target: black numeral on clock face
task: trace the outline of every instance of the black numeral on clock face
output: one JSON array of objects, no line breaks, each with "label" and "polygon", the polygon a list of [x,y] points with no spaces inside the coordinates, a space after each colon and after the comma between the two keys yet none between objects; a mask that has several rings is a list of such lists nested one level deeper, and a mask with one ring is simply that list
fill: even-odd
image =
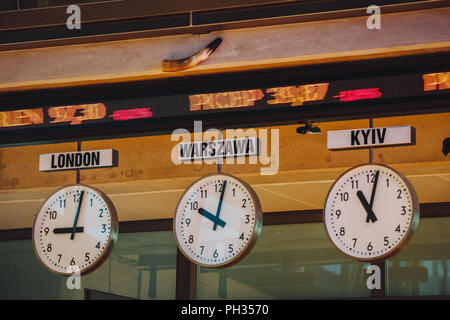
[{"label": "black numeral on clock face", "polygon": [[405,215],[406,213],[406,206],[401,206],[402,212],[401,210],[401,215]]},{"label": "black numeral on clock face", "polygon": [[217,183],[219,184],[215,184],[215,190],[216,194],[218,191],[219,193],[222,192],[223,184],[221,183]]},{"label": "black numeral on clock face", "polygon": [[190,202],[190,206],[191,210],[197,210],[199,206],[198,207],[198,202],[196,201],[192,201],[194,202]]},{"label": "black numeral on clock face", "polygon": [[341,202],[346,201],[350,200],[349,199],[349,195],[348,192],[343,192],[345,193],[340,193],[340,198]]},{"label": "black numeral on clock face", "polygon": [[367,179],[367,183],[373,183],[375,182],[375,178],[376,174],[374,173],[370,174],[368,174],[366,175]]},{"label": "black numeral on clock face", "polygon": [[56,219],[57,217],[57,211],[51,211],[49,215],[49,219],[52,220]]}]

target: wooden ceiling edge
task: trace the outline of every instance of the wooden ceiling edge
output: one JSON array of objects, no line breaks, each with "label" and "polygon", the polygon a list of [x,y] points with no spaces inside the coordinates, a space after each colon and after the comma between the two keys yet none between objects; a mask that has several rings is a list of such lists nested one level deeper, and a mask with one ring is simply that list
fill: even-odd
[{"label": "wooden ceiling edge", "polygon": [[176,72],[164,72],[160,69],[156,69],[144,71],[113,74],[106,74],[68,78],[37,80],[8,83],[0,83],[0,93],[19,92],[35,90],[89,86],[103,84],[112,84],[128,82],[132,82],[189,77],[212,74],[224,74],[228,73],[269,69],[295,67],[323,64],[357,61],[373,59],[391,58],[435,53],[450,52],[450,41],[433,43],[419,44],[352,51],[347,51],[291,57],[227,63],[215,64],[206,64],[198,66],[191,70]]}]

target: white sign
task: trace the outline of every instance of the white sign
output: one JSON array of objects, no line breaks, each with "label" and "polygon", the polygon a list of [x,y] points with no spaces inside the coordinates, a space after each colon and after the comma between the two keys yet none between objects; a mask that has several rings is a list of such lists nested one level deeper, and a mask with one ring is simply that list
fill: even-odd
[{"label": "white sign", "polygon": [[257,137],[247,137],[245,138],[205,141],[197,141],[182,143],[178,143],[178,157],[180,161],[203,160],[208,160],[234,157],[255,156],[259,156],[259,141]]},{"label": "white sign", "polygon": [[56,171],[65,170],[84,169],[108,167],[113,167],[118,165],[118,151],[111,149],[104,149],[102,150],[94,150],[75,152],[56,153],[48,154],[41,154],[39,162],[39,171]]},{"label": "white sign", "polygon": [[415,131],[413,126],[397,126],[395,127],[387,127],[369,128],[346,130],[332,131],[328,131],[327,143],[328,149],[334,150],[339,149],[357,148],[386,146],[415,144]]}]

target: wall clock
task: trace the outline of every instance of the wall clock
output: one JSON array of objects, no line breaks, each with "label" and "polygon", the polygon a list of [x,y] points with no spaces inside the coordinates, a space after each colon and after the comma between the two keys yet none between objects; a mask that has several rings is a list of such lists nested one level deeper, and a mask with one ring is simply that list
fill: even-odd
[{"label": "wall clock", "polygon": [[116,211],[112,202],[103,192],[90,186],[79,184],[75,184],[60,188],[47,199],[36,216],[33,228],[33,241],[35,253],[43,265],[52,272],[63,275],[73,274],[74,267],[78,267],[82,275],[91,272],[100,266],[108,257],[117,238],[118,230],[118,219]]},{"label": "wall clock", "polygon": [[419,205],[416,193],[412,185],[402,174],[387,166],[373,163],[356,166],[345,172],[338,178],[331,188],[326,199],[324,209],[324,223],[329,239],[340,251],[352,258],[362,261],[374,261],[386,259],[399,252],[407,243],[416,229],[419,219]]},{"label": "wall clock", "polygon": [[202,177],[189,186],[181,197],[176,209],[174,221],[174,233],[180,251],[191,261],[199,265],[209,267],[228,267],[242,260],[253,248],[260,233],[262,224],[262,214],[260,202],[256,194],[248,184],[241,180],[228,174],[221,173],[219,174],[210,174]]}]

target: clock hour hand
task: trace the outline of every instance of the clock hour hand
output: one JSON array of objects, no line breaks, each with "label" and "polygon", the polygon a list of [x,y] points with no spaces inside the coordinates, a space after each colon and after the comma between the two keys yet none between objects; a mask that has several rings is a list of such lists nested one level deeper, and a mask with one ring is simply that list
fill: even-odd
[{"label": "clock hour hand", "polygon": [[357,195],[361,202],[368,215],[368,217],[365,222],[369,222],[369,218],[372,222],[375,222],[377,219],[373,211],[363,194],[362,191],[358,190],[357,193]]},{"label": "clock hour hand", "polygon": [[77,208],[75,217],[70,239],[73,240],[74,238],[75,232],[77,225],[79,215],[82,202],[85,191],[81,191],[79,201]]},{"label": "clock hour hand", "polygon": [[225,227],[226,222],[212,214],[208,211],[202,208],[199,208],[198,211],[199,213],[211,221],[220,226],[223,228]]},{"label": "clock hour hand", "polygon": [[[68,228],[54,228],[53,233],[56,234],[63,234],[72,233],[73,229],[72,227]],[[80,233],[84,232],[84,227],[76,227],[75,232],[76,233]]]}]

